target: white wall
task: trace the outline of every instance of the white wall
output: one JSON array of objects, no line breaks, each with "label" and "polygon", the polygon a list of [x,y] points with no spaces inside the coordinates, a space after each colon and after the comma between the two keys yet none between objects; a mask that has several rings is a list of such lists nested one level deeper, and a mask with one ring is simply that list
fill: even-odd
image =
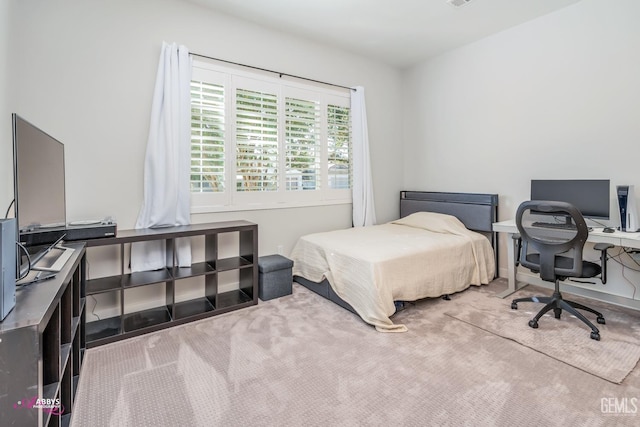
[{"label": "white wall", "polygon": [[[518,204],[529,197],[530,180],[534,178],[610,178],[614,192],[616,184],[640,184],[638,162],[640,158],[640,37],[640,2],[633,0],[583,0],[571,6],[445,54],[407,70],[405,74],[404,171],[404,186],[429,190],[500,193],[500,219],[513,218]],[[503,275],[506,265],[504,255],[501,262]],[[612,193],[612,209],[616,205]]]},{"label": "white wall", "polygon": [[[528,197],[530,178],[610,178],[613,184],[640,184],[636,163],[640,153],[640,107],[640,27],[636,26],[640,3],[633,0],[587,0],[425,62],[404,72],[362,57],[266,29],[179,0],[108,0],[87,2],[80,0],[10,0],[0,2],[0,51],[5,60],[0,68],[0,151],[0,207],[5,210],[12,198],[10,112],[17,112],[66,144],[68,220],[114,216],[122,229],[133,227],[142,199],[142,172],[151,100],[161,41],[184,43],[194,52],[345,85],[363,85],[366,89],[377,214],[379,223],[398,217],[398,192],[403,189],[500,193],[500,219],[512,218],[517,205]],[[288,254],[298,236],[311,232],[349,226],[351,205],[200,215],[193,216],[194,223],[242,217],[260,225],[260,253],[275,253],[281,244]],[[553,147],[560,151],[551,155],[531,152],[533,148]]]},{"label": "white wall", "polygon": [[[172,0],[26,0],[1,1],[0,16],[12,25],[0,25],[0,54],[7,59],[8,71],[0,71],[0,88],[9,87],[1,126],[0,207],[8,206],[12,196],[10,113],[15,112],[64,143],[66,158],[67,217],[69,221],[113,216],[121,229],[133,228],[142,202],[143,188],[143,166],[153,88],[162,41],[182,43],[193,52],[346,86],[363,85],[366,89],[369,128],[377,214],[380,223],[397,218],[399,192],[402,188],[401,119],[401,86],[400,71],[392,67],[345,52],[225,16],[186,1]],[[276,253],[281,245],[284,254],[289,253],[299,236],[312,232],[349,227],[351,223],[351,204],[319,207],[193,215],[193,223],[232,219],[245,219],[259,223],[260,255]],[[104,267],[92,260],[90,273],[96,273]]]},{"label": "white wall", "polygon": [[[4,214],[13,197],[12,152],[12,135],[10,113],[8,86],[9,88],[8,67],[9,61],[4,60],[0,62],[0,217],[4,219]],[[0,58],[8,58],[8,49],[10,37],[10,24],[9,3],[4,1],[0,1]]]},{"label": "white wall", "polygon": [[[341,51],[266,29],[216,13],[189,2],[174,0],[107,0],[90,2],[79,0],[9,0],[7,19],[12,21],[9,52],[9,84],[13,89],[7,107],[65,143],[68,220],[99,218],[109,215],[115,217],[121,228],[133,228],[142,200],[142,176],[151,101],[162,40],[184,44],[193,52],[348,86],[363,85],[366,89],[378,217],[383,221],[397,218],[402,178],[400,100],[400,72],[394,68]],[[273,254],[279,244],[288,252],[299,235],[306,232],[351,226],[350,205],[330,207],[281,210],[277,212],[242,212],[229,214],[193,215],[192,222],[204,222],[230,218],[244,218],[258,222],[261,229],[260,251]],[[0,207],[12,199],[11,187],[0,187]],[[3,162],[2,176],[8,176],[4,153],[10,153],[10,138],[2,143]],[[301,224],[283,230],[281,223]]]}]

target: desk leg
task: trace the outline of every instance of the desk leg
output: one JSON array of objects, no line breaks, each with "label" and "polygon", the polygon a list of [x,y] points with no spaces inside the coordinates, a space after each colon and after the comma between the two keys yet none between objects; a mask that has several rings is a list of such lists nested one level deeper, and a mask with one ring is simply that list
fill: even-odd
[{"label": "desk leg", "polygon": [[508,233],[508,241],[511,242],[507,245],[508,267],[508,286],[506,290],[496,295],[497,297],[501,298],[505,298],[509,296],[526,285],[518,287],[516,280],[516,265],[515,258],[516,260],[517,240],[513,238],[513,233]]}]

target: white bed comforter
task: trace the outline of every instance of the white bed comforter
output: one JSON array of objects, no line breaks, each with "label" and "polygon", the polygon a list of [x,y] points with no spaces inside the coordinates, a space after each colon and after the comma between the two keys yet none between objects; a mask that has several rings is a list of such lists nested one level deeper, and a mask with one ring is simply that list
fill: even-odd
[{"label": "white bed comforter", "polygon": [[338,296],[350,304],[365,322],[375,326],[377,330],[387,332],[403,332],[408,329],[402,324],[394,324],[389,318],[395,311],[394,301],[408,301],[454,293],[465,289],[471,285],[487,284],[494,277],[495,267],[493,249],[485,236],[468,230],[458,219],[452,216],[427,212],[420,212],[387,224],[312,234],[300,238],[293,250],[291,256],[294,262],[293,273],[312,281],[319,282],[326,278]]}]

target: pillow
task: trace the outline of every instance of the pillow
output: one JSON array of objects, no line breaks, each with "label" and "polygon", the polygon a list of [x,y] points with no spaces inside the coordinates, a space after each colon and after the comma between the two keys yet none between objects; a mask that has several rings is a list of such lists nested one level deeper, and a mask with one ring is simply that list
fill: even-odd
[{"label": "pillow", "polygon": [[450,215],[433,212],[417,212],[402,218],[391,222],[391,224],[403,225],[411,227],[423,229],[434,232],[456,234],[464,233],[468,231],[462,222],[454,216]]}]

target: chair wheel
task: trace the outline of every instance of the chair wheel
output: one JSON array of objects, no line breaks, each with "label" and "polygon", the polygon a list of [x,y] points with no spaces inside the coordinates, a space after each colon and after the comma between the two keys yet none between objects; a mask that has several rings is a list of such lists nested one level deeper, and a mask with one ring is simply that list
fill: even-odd
[{"label": "chair wheel", "polygon": [[532,328],[538,328],[538,322],[535,320],[530,320],[528,323],[528,325]]},{"label": "chair wheel", "polygon": [[591,332],[590,336],[592,340],[593,339],[597,341],[600,341],[600,334],[596,332]]},{"label": "chair wheel", "polygon": [[515,309],[514,310],[518,309],[518,306],[516,302],[512,302],[511,305],[511,309]]},{"label": "chair wheel", "polygon": [[604,317],[600,316],[598,317],[597,318],[597,323],[600,324],[606,324],[605,319]]},{"label": "chair wheel", "polygon": [[554,315],[556,319],[560,319],[561,317],[562,310],[559,308],[554,308]]}]

